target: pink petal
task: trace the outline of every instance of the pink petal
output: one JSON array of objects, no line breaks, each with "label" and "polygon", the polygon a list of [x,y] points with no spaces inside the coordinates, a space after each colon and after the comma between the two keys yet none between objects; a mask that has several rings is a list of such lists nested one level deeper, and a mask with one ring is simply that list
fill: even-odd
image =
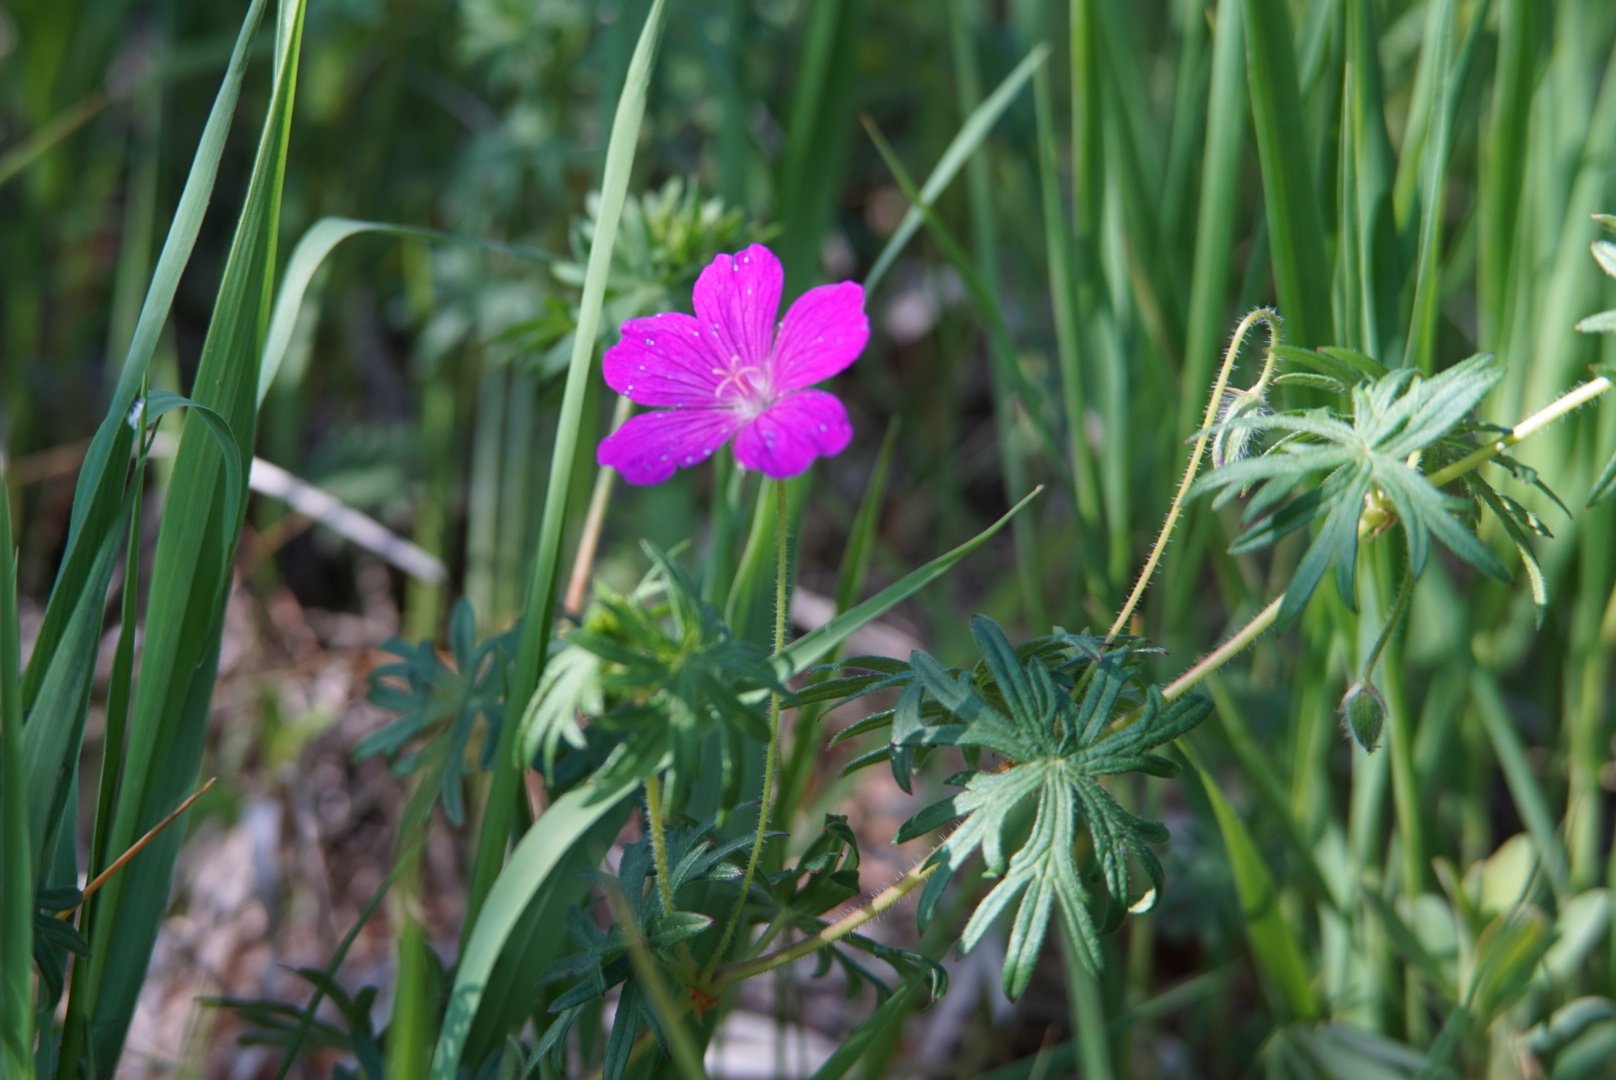
[{"label": "pink petal", "polygon": [[700,274],[693,290],[693,306],[711,350],[720,358],[722,366],[734,369],[765,366],[770,354],[784,276],[779,261],[769,249],[761,245],[753,245],[733,255],[719,255]]},{"label": "pink petal", "polygon": [[664,313],[645,318],[631,319],[622,324],[620,340],[606,351],[603,358],[603,373],[608,386],[639,404],[659,406],[680,405],[713,406],[726,368],[718,366],[727,357],[717,358],[708,343],[702,339],[701,324],[692,316],[676,313]]},{"label": "pink petal", "polygon": [[864,289],[854,281],[817,287],[806,292],[791,305],[780,327],[773,358],[772,385],[778,390],[801,389],[825,380],[839,373],[855,361],[867,344],[870,326],[863,307]]},{"label": "pink petal", "polygon": [[696,465],[710,457],[736,430],[743,422],[739,415],[730,410],[713,408],[693,409],[655,411],[634,416],[601,442],[597,450],[597,464],[617,469],[628,483],[639,485],[657,484],[669,479],[677,469]]},{"label": "pink petal", "polygon": [[836,455],[845,449],[851,440],[852,430],[845,408],[837,397],[825,391],[807,390],[792,395],[772,406],[743,427],[735,439],[735,457],[741,465],[778,479],[794,476],[806,470],[816,457]]}]

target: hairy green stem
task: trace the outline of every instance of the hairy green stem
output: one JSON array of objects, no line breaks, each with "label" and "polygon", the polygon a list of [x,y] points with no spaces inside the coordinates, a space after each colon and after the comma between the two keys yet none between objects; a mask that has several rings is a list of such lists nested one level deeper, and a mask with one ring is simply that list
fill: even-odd
[{"label": "hairy green stem", "polygon": [[1284,599],[1283,594],[1271,602],[1242,628],[1164,688],[1162,692],[1165,701],[1172,701],[1182,696],[1252,643],[1274,623]]},{"label": "hairy green stem", "polygon": [[1272,308],[1258,308],[1247,314],[1236,327],[1209,396],[1201,427],[1184,473],[1163,525],[1127,599],[1106,636],[1107,643],[1113,640],[1127,624],[1150,581],[1176,525],[1210,438],[1210,430],[1218,419],[1231,373],[1246,334],[1257,323],[1265,324],[1270,332],[1267,353],[1257,382],[1241,393],[1260,398],[1271,377],[1279,334],[1279,316]]},{"label": "hairy green stem", "polygon": [[[776,691],[770,695],[769,717],[769,737],[766,751],[761,797],[756,828],[738,896],[717,947],[713,953],[706,973],[709,977],[728,949],[745,908],[750,886],[755,877],[767,833],[775,777],[778,767],[780,733],[781,694]],[[789,548],[787,532],[788,507],[786,486],[782,480],[773,483],[776,495],[776,583],[773,655],[777,657],[784,651],[788,620],[788,570]]]},{"label": "hairy green stem", "polygon": [[658,889],[665,911],[671,914],[675,911],[667,851],[661,780],[659,775],[653,772],[645,777],[644,784],[646,797],[648,826],[651,837]]},{"label": "hairy green stem", "polygon": [[1596,398],[1611,388],[1612,382],[1608,377],[1600,376],[1567,392],[1547,406],[1516,424],[1507,434],[1492,442],[1479,447],[1463,458],[1432,474],[1427,478],[1432,485],[1439,488],[1466,474],[1510,447],[1522,441],[1561,417]]},{"label": "hairy green stem", "polygon": [[936,864],[923,859],[885,890],[817,933],[791,945],[744,962],[726,966],[717,971],[708,988],[715,995],[732,984],[772,970],[806,956],[841,939],[886,912],[927,879],[936,870]]},{"label": "hairy green stem", "polygon": [[1373,645],[1363,666],[1360,680],[1366,684],[1372,681],[1374,670],[1384,649],[1407,610],[1413,590],[1414,574],[1408,573],[1402,577],[1392,610]]}]

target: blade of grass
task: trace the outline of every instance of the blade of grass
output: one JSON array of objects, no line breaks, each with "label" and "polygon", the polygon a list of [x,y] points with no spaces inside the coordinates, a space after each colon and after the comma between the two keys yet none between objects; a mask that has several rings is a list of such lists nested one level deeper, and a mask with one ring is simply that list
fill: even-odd
[{"label": "blade of grass", "polygon": [[1531,0],[1501,0],[1498,22],[1498,53],[1491,120],[1485,131],[1485,161],[1478,194],[1483,222],[1478,258],[1480,341],[1508,341],[1509,297],[1518,241],[1518,229],[1528,161],[1532,94],[1536,75],[1537,23]]},{"label": "blade of grass", "polygon": [[1044,489],[1040,486],[1025,496],[996,521],[974,537],[911,572],[898,581],[854,607],[839,613],[823,625],[799,638],[786,647],[775,662],[776,671],[784,679],[800,673],[829,654],[857,630],[916,593],[945,573],[1004,527]]},{"label": "blade of grass", "polygon": [[797,295],[819,271],[822,242],[832,223],[854,143],[852,127],[857,108],[856,90],[862,85],[855,66],[860,32],[869,5],[863,0],[819,0],[804,11],[808,26],[802,34],[801,63],[791,98],[786,139],[777,174],[777,213],[781,227],[779,254],[785,270],[785,295]]},{"label": "blade of grass", "polygon": [[[850,608],[861,590],[877,545],[877,531],[881,509],[885,505],[890,467],[896,448],[900,423],[895,419],[889,425],[878,457],[850,529],[839,574],[834,610],[839,613]],[[799,709],[795,721],[789,750],[783,757],[775,813],[777,822],[788,824],[793,821],[811,776],[820,759],[816,750],[823,738],[818,722],[824,710],[818,706]]]},{"label": "blade of grass", "polygon": [[1244,928],[1256,965],[1277,1011],[1297,1019],[1315,1019],[1320,1015],[1301,946],[1279,908],[1280,890],[1245,825],[1233,809],[1186,739],[1177,744],[1193,766],[1213,813],[1225,846],[1244,921]]},{"label": "blade of grass", "polygon": [[[607,146],[596,224],[587,266],[542,513],[528,594],[524,606],[523,628],[507,697],[513,715],[521,715],[543,672],[551,636],[561,555],[561,540],[567,518],[587,385],[594,369],[594,355],[611,259],[646,105],[650,77],[661,33],[664,0],[654,0],[639,36],[618,101]],[[509,843],[522,765],[514,759],[518,724],[505,724],[502,729],[470,883],[465,926],[473,934],[482,904],[494,883]]]},{"label": "blade of grass", "polygon": [[1307,345],[1322,344],[1332,338],[1328,290],[1329,277],[1324,234],[1318,208],[1320,200],[1311,158],[1312,148],[1302,141],[1305,125],[1289,5],[1282,0],[1247,0],[1244,23],[1247,49],[1247,77],[1266,202],[1276,293],[1293,341]]},{"label": "blade of grass", "polygon": [[1416,366],[1427,372],[1433,370],[1435,337],[1441,288],[1440,265],[1441,225],[1445,207],[1446,175],[1453,142],[1453,130],[1472,58],[1491,0],[1480,0],[1473,14],[1468,34],[1455,56],[1452,39],[1455,29],[1455,0],[1445,0],[1434,10],[1432,35],[1427,46],[1435,49],[1432,71],[1436,89],[1430,100],[1435,113],[1430,122],[1431,131],[1422,168],[1421,212],[1413,313],[1403,361],[1405,366]]},{"label": "blade of grass", "polygon": [[[1072,266],[1072,233],[1063,208],[1056,159],[1052,96],[1048,72],[1041,68],[1035,75],[1035,105],[1038,127],[1040,185],[1048,270],[1067,434],[1069,466],[1073,477],[1074,501],[1079,521],[1090,528],[1098,528],[1100,512],[1094,458],[1082,421],[1086,396],[1078,326],[1080,316]],[[1083,589],[1082,575],[1074,575],[1073,592]]]},{"label": "blade of grass", "polygon": [[24,1077],[31,1074],[34,1037],[33,971],[32,967],[34,886],[33,850],[30,839],[28,796],[23,756],[21,681],[21,638],[17,593],[17,562],[10,512],[10,497],[4,448],[0,445],[0,1019],[0,1075]]},{"label": "blade of grass", "polygon": [[1049,47],[1040,45],[1029,52],[989,95],[969,109],[964,121],[933,169],[919,189],[919,194],[878,256],[864,280],[865,288],[872,292],[923,223],[923,207],[930,208],[966,163],[970,160],[1009,106],[1048,56]]},{"label": "blade of grass", "polygon": [[[159,533],[126,761],[107,850],[122,850],[194,787],[215,674],[232,563],[244,508],[246,463],[250,460],[256,422],[258,371],[268,317],[279,227],[280,203],[293,112],[304,11],[302,0],[289,0],[278,13],[274,83],[241,216],[227,256],[192,395],[197,405],[218,413],[229,432],[231,465],[222,466],[211,423],[187,424],[175,462],[170,498]],[[91,932],[92,954],[83,988],[93,1003],[91,1031],[97,1061],[116,1061],[167,900],[169,882],[182,836],[170,829],[107,886]]]},{"label": "blade of grass", "polygon": [[525,908],[548,884],[550,876],[580,838],[613,810],[623,805],[638,788],[638,781],[625,778],[606,788],[592,781],[563,795],[547,808],[512,851],[511,856],[488,891],[478,917],[471,927],[455,976],[430,1073],[438,1080],[455,1080],[465,1043],[495,964]]},{"label": "blade of grass", "polygon": [[1472,698],[1515,806],[1521,817],[1540,865],[1557,900],[1563,904],[1571,895],[1568,858],[1547,799],[1532,771],[1523,743],[1506,706],[1494,673],[1478,668],[1471,677]]},{"label": "blade of grass", "polygon": [[[110,405],[86,455],[75,494],[66,555],[59,571],[25,678],[23,697],[25,709],[35,700],[47,661],[57,653],[57,643],[78,603],[104,530],[110,527],[122,498],[123,470],[113,464],[127,461],[133,434],[126,421],[143,385],[184,269],[201,228],[244,77],[252,40],[265,8],[265,0],[252,0],[205,126],[158,261]],[[84,545],[74,543],[81,533],[92,538]]]},{"label": "blade of grass", "polygon": [[[999,358],[991,367],[996,424],[1004,486],[1008,497],[1028,488],[1028,472],[1024,452],[1015,436],[1017,383],[1011,373],[1019,371],[1019,361],[1007,330],[991,336],[988,342]],[[973,262],[982,286],[982,299],[999,308],[997,292],[1000,278],[997,256],[999,241],[994,200],[986,159],[979,153],[966,162],[967,195],[969,204]],[[1018,578],[1022,607],[1030,624],[1039,627],[1050,625],[1042,582],[1036,529],[1029,519],[1020,519],[1012,525],[1016,540]],[[975,55],[976,37],[966,15],[968,5],[956,0],[948,5],[950,34],[957,71],[956,88],[967,117],[980,106],[980,83]],[[1021,396],[1021,405],[1029,414],[1035,410],[1038,397]],[[999,326],[1006,325],[1002,315],[994,315],[989,321]],[[905,193],[913,202],[916,194],[905,184]],[[1051,439],[1051,456],[1058,452]]]},{"label": "blade of grass", "polygon": [[259,373],[257,400],[262,405],[282,366],[313,278],[337,246],[347,239],[364,234],[376,234],[399,238],[412,238],[462,245],[523,260],[547,263],[553,261],[553,256],[536,248],[505,244],[422,227],[328,216],[316,222],[305,232],[289,255],[279,286],[265,341]]}]

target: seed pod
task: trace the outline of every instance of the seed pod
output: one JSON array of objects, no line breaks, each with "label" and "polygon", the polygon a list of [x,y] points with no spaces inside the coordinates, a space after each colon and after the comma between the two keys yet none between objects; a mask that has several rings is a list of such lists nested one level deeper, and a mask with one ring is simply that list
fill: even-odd
[{"label": "seed pod", "polygon": [[1386,714],[1386,705],[1383,697],[1374,685],[1359,682],[1352,685],[1343,697],[1339,709],[1342,722],[1350,735],[1366,752],[1372,752],[1376,747],[1384,727]]}]

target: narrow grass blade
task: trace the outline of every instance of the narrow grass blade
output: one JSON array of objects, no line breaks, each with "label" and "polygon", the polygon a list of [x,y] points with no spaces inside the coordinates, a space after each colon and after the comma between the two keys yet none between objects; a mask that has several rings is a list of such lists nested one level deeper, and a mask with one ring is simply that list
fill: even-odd
[{"label": "narrow grass blade", "polygon": [[1477,669],[1472,675],[1471,686],[1476,708],[1511,796],[1553,893],[1562,904],[1569,898],[1571,893],[1568,857],[1546,797],[1533,773],[1518,732],[1510,716],[1494,674]]},{"label": "narrow grass blade", "polygon": [[121,458],[112,451],[126,430],[123,423],[145,380],[158,339],[170,311],[181,276],[201,228],[239,96],[250,53],[250,45],[266,6],[265,0],[252,0],[205,126],[158,261],[106,417],[98,429],[88,453],[74,500],[72,534],[81,527],[93,499],[104,498],[100,491],[110,463]]},{"label": "narrow grass blade", "polygon": [[345,240],[358,235],[373,234],[455,243],[528,260],[547,262],[553,260],[551,255],[533,248],[502,244],[421,227],[328,216],[318,221],[306,231],[289,256],[271,316],[259,372],[257,399],[262,404],[284,361],[306,295],[316,273],[335,248]]},{"label": "narrow grass blade", "polygon": [[1313,147],[1302,140],[1305,124],[1289,6],[1284,0],[1247,0],[1244,20],[1250,97],[1264,188],[1276,288],[1280,310],[1286,316],[1291,340],[1308,345],[1325,344],[1331,337],[1327,256],[1312,159]]},{"label": "narrow grass blade", "polygon": [[1481,341],[1506,341],[1510,306],[1508,292],[1514,272],[1521,205],[1527,172],[1532,94],[1536,78],[1537,20],[1532,0],[1501,0],[1498,23],[1498,55],[1490,123],[1485,132],[1485,162],[1478,193],[1483,223],[1480,229],[1477,272],[1481,302],[1477,306]]},{"label": "narrow grass blade", "polygon": [[834,600],[837,613],[852,606],[857,595],[861,591],[876,549],[881,512],[886,503],[890,468],[896,449],[900,423],[894,419],[889,425],[881,447],[850,529],[838,575],[838,582]]},{"label": "narrow grass blade", "polygon": [[1232,283],[1229,276],[1235,224],[1236,186],[1245,145],[1247,113],[1243,14],[1245,0],[1219,0],[1207,110],[1206,138],[1200,177],[1200,194],[1192,274],[1178,433],[1187,434],[1198,428],[1205,389],[1212,385],[1213,368],[1226,334]]},{"label": "narrow grass blade", "polygon": [[0,447],[0,1075],[22,1077],[30,1075],[34,1037],[33,974],[32,968],[34,885],[33,851],[30,839],[28,795],[23,750],[20,650],[21,640],[17,594],[17,569],[4,450]]},{"label": "narrow grass blade", "polygon": [[1422,166],[1421,213],[1412,321],[1405,349],[1404,364],[1430,372],[1434,367],[1434,346],[1441,284],[1440,267],[1441,221],[1444,215],[1447,165],[1452,149],[1454,125],[1474,49],[1490,5],[1485,1],[1477,6],[1465,41],[1455,56],[1452,38],[1455,33],[1455,0],[1443,0],[1434,11],[1427,46],[1435,50],[1432,71],[1436,92],[1429,98],[1434,113],[1428,123],[1430,133]]},{"label": "narrow grass blade", "polygon": [[[508,691],[511,715],[521,715],[541,677],[551,637],[560,567],[561,541],[569,510],[588,383],[594,370],[594,355],[612,256],[645,109],[650,79],[662,27],[664,0],[654,0],[633,53],[608,140],[594,235],[587,264],[570,362],[562,401],[529,590],[524,607],[523,629]],[[483,899],[489,895],[509,842],[521,765],[514,758],[518,724],[503,725],[469,890],[466,925],[474,929]]]},{"label": "narrow grass blade", "polygon": [[854,1068],[877,1035],[882,1034],[894,1023],[898,1022],[911,1010],[923,984],[923,980],[916,980],[905,984],[889,996],[862,1022],[842,1039],[837,1048],[811,1076],[808,1080],[840,1080]]},{"label": "narrow grass blade", "polygon": [[807,25],[801,36],[800,62],[785,127],[786,141],[777,172],[777,214],[781,230],[778,251],[786,273],[785,296],[801,292],[809,275],[817,273],[821,260],[821,244],[836,215],[838,193],[842,190],[849,167],[861,82],[855,70],[861,27],[869,6],[862,0],[818,0],[803,10]]},{"label": "narrow grass blade", "polygon": [[[25,678],[23,698],[26,707],[35,699],[47,658],[55,657],[59,639],[77,605],[98,550],[102,531],[110,527],[122,497],[124,466],[129,457],[133,433],[126,421],[141,390],[184,269],[197,238],[212,191],[248,61],[251,41],[265,9],[265,0],[252,0],[199,144],[149,288],[106,416],[99,426],[88,451],[75,493],[67,551],[58,574]],[[90,537],[88,544],[75,543],[82,533]]]},{"label": "narrow grass blade", "polygon": [[1098,526],[1100,512],[1094,456],[1082,423],[1087,395],[1080,346],[1078,297],[1073,268],[1073,234],[1062,203],[1056,153],[1052,96],[1048,71],[1040,69],[1035,76],[1035,104],[1038,132],[1038,162],[1046,254],[1065,416],[1070,470],[1073,478],[1074,500],[1080,522],[1091,528]]},{"label": "narrow grass blade", "polygon": [[923,207],[931,207],[985,139],[998,120],[1048,55],[1048,46],[1040,45],[1032,50],[980,104],[973,108],[919,190],[919,199],[907,211],[865,278],[865,288],[873,292],[879,282],[923,223]]},{"label": "narrow grass blade", "polygon": [[797,639],[784,650],[775,667],[783,679],[798,674],[829,654],[859,628],[879,617],[892,607],[913,595],[945,573],[1004,527],[1044,489],[1040,487],[1030,492],[994,523],[971,539],[911,572],[897,582],[856,606],[840,613],[820,627]]}]

